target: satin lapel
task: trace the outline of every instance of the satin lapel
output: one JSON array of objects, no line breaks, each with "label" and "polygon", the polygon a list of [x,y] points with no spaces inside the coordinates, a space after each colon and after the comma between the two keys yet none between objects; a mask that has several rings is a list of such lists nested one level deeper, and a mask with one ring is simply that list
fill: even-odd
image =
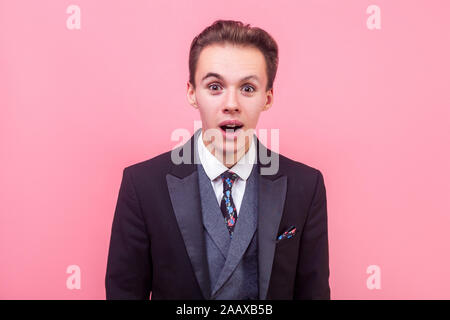
[{"label": "satin lapel", "polygon": [[[171,172],[166,177],[167,183],[174,212],[180,230],[199,285],[205,298],[209,299],[211,295],[209,275],[204,237],[196,163],[200,163],[196,150],[196,139],[201,129],[198,129],[189,141],[177,150],[183,149],[179,154],[183,155],[183,150],[190,151],[191,163],[173,164]],[[259,155],[272,156],[272,151],[265,148],[255,137],[257,144],[258,172],[258,205],[259,209],[257,221],[258,237],[259,299],[266,299],[270,280],[275,250],[275,242],[284,207],[287,189],[287,176],[282,174],[280,170],[271,175],[261,174],[261,168],[271,165],[261,163]]]},{"label": "satin lapel", "polygon": [[[276,238],[284,208],[287,190],[287,175],[282,173],[279,155],[262,145],[257,138],[257,154],[259,173],[259,186],[258,205],[259,209],[258,222],[258,257],[259,279],[259,298],[262,300],[266,299],[271,276],[274,256],[276,243]],[[262,156],[265,160],[275,156],[279,158],[273,159],[268,163],[261,163]],[[276,170],[263,171],[262,168],[276,165]],[[271,175],[265,173],[274,171]]]},{"label": "satin lapel", "polygon": [[170,173],[166,175],[166,179],[172,205],[178,226],[182,235],[186,249],[199,285],[205,299],[209,299],[211,293],[209,273],[206,255],[206,247],[204,237],[198,181],[198,177],[194,160],[196,144],[196,138],[199,133],[200,128],[183,147],[181,151],[181,155],[188,149],[190,144],[191,159],[190,163],[173,164]]},{"label": "satin lapel", "polygon": [[276,242],[276,238],[283,211],[287,187],[287,177],[283,176],[274,181],[260,175],[259,192],[259,198],[258,235],[259,293],[261,301],[266,299],[271,274]]}]

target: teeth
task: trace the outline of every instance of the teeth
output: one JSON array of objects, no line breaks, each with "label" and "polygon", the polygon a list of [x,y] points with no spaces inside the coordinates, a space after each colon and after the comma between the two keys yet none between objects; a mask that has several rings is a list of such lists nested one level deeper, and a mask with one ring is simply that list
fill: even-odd
[{"label": "teeth", "polygon": [[224,130],[231,130],[236,131],[238,130],[243,126],[239,125],[225,125],[220,127]]},{"label": "teeth", "polygon": [[243,125],[229,124],[227,125],[223,125],[221,126],[222,130],[226,131],[227,130],[233,130],[234,132],[240,129]]},{"label": "teeth", "polygon": [[227,127],[232,127],[230,128],[239,127],[242,125],[230,124],[228,125],[224,125]]}]

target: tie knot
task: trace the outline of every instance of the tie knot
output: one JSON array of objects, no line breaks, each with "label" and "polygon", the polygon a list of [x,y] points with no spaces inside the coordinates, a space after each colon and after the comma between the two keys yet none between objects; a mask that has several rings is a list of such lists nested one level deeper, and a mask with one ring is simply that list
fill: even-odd
[{"label": "tie knot", "polygon": [[221,174],[221,178],[223,182],[224,186],[224,190],[227,189],[231,189],[232,186],[238,177],[239,176],[235,173],[231,171],[227,171]]}]

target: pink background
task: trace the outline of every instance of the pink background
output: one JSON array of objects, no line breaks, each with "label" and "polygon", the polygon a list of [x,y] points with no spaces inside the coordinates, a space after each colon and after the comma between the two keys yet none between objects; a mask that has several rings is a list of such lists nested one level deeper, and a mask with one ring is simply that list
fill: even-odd
[{"label": "pink background", "polygon": [[[450,241],[450,151],[450,32],[449,1],[352,0],[344,1],[99,1],[6,1],[0,1],[0,299],[105,299],[104,281],[111,225],[123,168],[169,150],[177,143],[169,139],[173,130],[184,127],[193,133],[193,122],[200,116],[186,101],[188,49],[192,38],[218,18],[241,20],[266,29],[274,36],[280,46],[280,62],[274,89],[274,106],[260,117],[259,128],[280,128],[280,153],[321,170],[324,174],[328,197],[331,299],[449,299]],[[66,8],[72,3],[81,7],[81,30],[68,30]],[[369,30],[366,25],[368,5],[377,4],[381,10],[381,30]],[[77,264],[81,269],[81,289],[68,290],[66,267]],[[368,265],[378,265],[381,270],[381,289],[369,290],[366,285]]]}]

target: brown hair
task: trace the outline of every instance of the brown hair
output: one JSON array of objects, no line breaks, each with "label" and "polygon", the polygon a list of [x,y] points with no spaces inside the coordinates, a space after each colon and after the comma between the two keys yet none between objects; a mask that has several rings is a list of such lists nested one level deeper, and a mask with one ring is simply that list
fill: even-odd
[{"label": "brown hair", "polygon": [[266,90],[272,89],[278,65],[278,46],[274,39],[265,31],[257,27],[250,27],[250,24],[244,24],[240,21],[224,20],[217,20],[210,26],[206,28],[198,35],[194,38],[191,44],[189,56],[189,82],[195,87],[195,73],[199,56],[202,50],[209,45],[220,43],[228,43],[246,46],[253,46],[260,50],[264,56],[266,63],[266,69],[268,81]]}]

